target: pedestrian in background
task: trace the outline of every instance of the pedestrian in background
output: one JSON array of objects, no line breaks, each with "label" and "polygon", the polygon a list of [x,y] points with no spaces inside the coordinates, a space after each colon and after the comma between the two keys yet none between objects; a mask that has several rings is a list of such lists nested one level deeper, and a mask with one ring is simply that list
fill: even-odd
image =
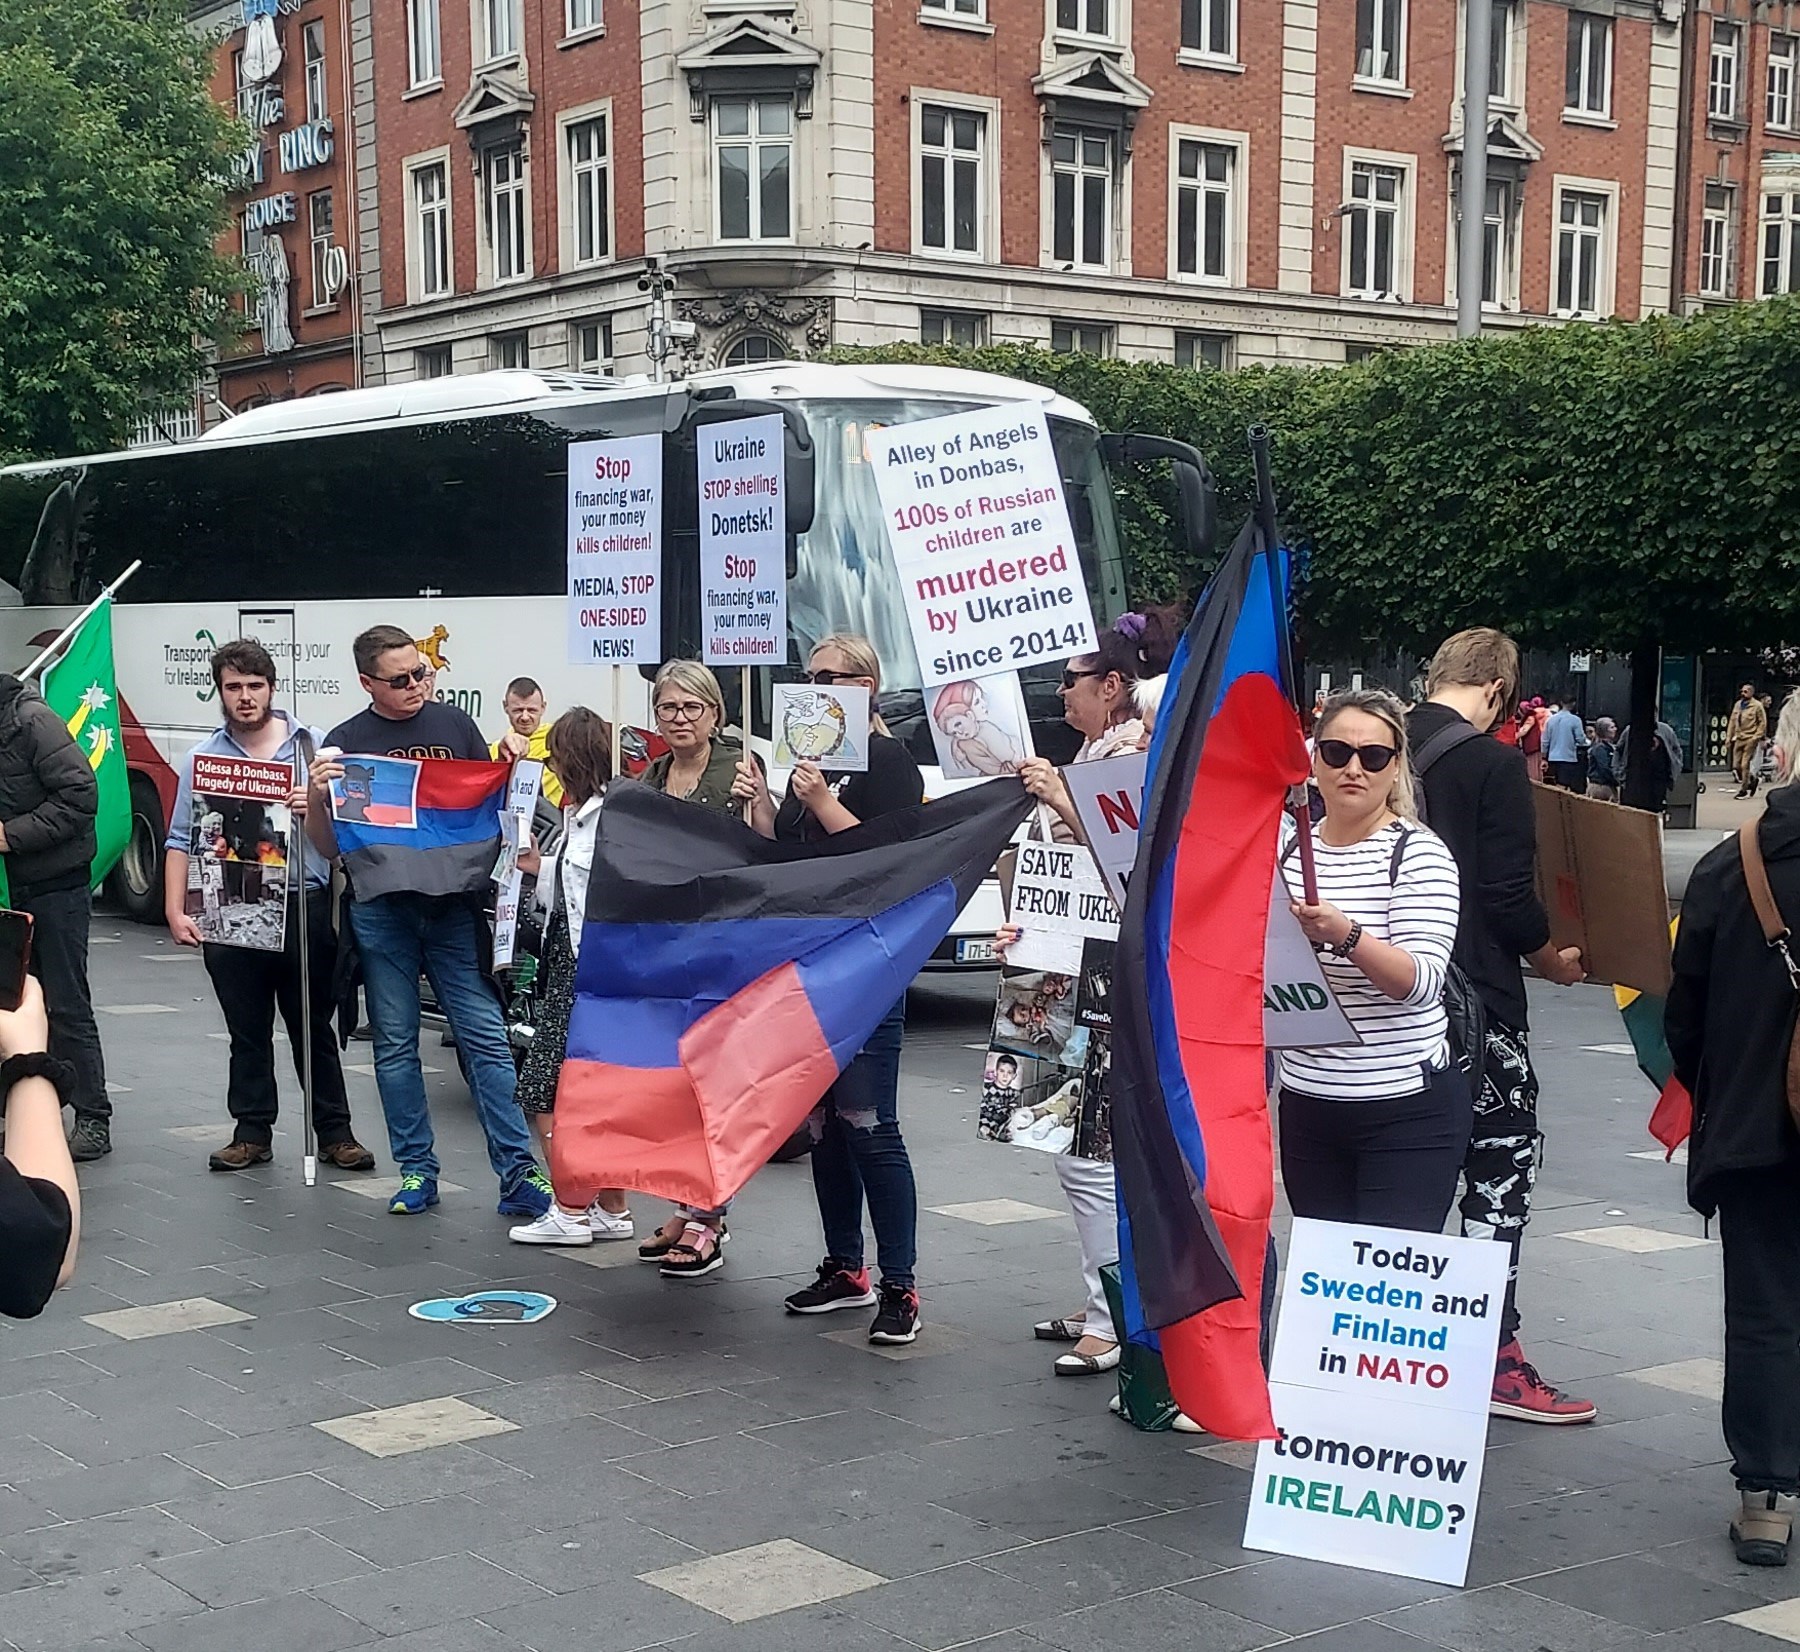
[{"label": "pedestrian in background", "polygon": [[1728,720],[1727,741],[1732,770],[1740,785],[1735,797],[1741,799],[1754,794],[1757,782],[1754,766],[1758,746],[1769,732],[1767,711],[1762,701],[1755,694],[1753,684],[1744,682],[1740,687],[1738,700],[1734,703]]},{"label": "pedestrian in background", "polygon": [[1534,697],[1521,704],[1519,716],[1519,747],[1525,758],[1528,778],[1532,781],[1541,783],[1545,776],[1545,759],[1543,749],[1543,740],[1548,713],[1541,698]]},{"label": "pedestrian in background", "polygon": [[[323,854],[307,857],[305,914],[311,1022],[302,1011],[299,891],[288,888],[283,947],[279,952],[202,942],[199,926],[186,910],[193,828],[193,779],[196,755],[296,765],[303,735],[315,749],[321,736],[273,705],[277,668],[261,642],[241,638],[214,650],[210,663],[223,719],[222,725],[188,752],[179,765],[177,794],[165,842],[164,919],[177,945],[201,948],[204,964],[225,1021],[230,1047],[226,1101],[234,1126],[231,1142],[208,1157],[209,1170],[230,1172],[270,1161],[278,1104],[273,1035],[277,1008],[286,1027],[298,1077],[302,1072],[302,1049],[311,1041],[314,1121],[319,1159],[336,1168],[358,1171],[374,1169],[375,1157],[356,1141],[331,1015],[337,943],[330,912],[331,863]],[[303,782],[292,792],[290,836],[303,830],[308,797]]]},{"label": "pedestrian in background", "polygon": [[564,799],[561,781],[548,759],[548,737],[553,723],[545,721],[546,699],[541,686],[529,676],[519,676],[509,683],[503,697],[503,710],[509,725],[507,733],[491,745],[493,759],[525,758],[545,763],[540,794],[552,809],[561,809]]},{"label": "pedestrian in background", "polygon": [[62,1097],[74,1113],[69,1152],[78,1163],[109,1154],[112,1107],[106,1088],[103,1052],[89,991],[90,868],[96,852],[97,780],[84,752],[35,686],[9,674],[0,674],[0,844],[13,908],[32,915],[31,970],[42,983],[49,1019],[49,1053],[73,1068],[74,1078]]},{"label": "pedestrian in background", "polygon": [[1553,700],[1544,733],[1544,756],[1549,783],[1577,794],[1585,793],[1587,785],[1586,729],[1579,715],[1559,702]]},{"label": "pedestrian in background", "polygon": [[1778,776],[1762,816],[1706,853],[1689,878],[1674,950],[1673,978],[1665,1006],[1665,1031],[1676,1074],[1694,1100],[1687,1170],[1689,1202],[1705,1216],[1717,1215],[1723,1254],[1725,1346],[1722,1423],[1740,1496],[1728,1530],[1741,1563],[1786,1565],[1800,1480],[1800,1103],[1790,1086],[1797,1010],[1794,941],[1770,944],[1751,889],[1762,882],[1772,917],[1784,932],[1800,913],[1800,691],[1783,705],[1774,739]]},{"label": "pedestrian in background", "polygon": [[1617,730],[1615,721],[1607,716],[1596,719],[1594,737],[1587,754],[1587,795],[1602,801],[1617,802],[1616,744]]}]

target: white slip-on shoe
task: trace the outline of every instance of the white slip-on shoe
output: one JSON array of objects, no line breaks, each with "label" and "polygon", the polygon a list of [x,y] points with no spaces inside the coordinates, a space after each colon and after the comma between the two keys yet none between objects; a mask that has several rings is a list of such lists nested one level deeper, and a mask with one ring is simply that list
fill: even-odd
[{"label": "white slip-on shoe", "polygon": [[585,1217],[594,1239],[612,1241],[631,1240],[636,1236],[631,1212],[627,1210],[615,1214],[605,1211],[596,1201],[587,1208]]},{"label": "white slip-on shoe", "polygon": [[570,1246],[585,1246],[594,1243],[595,1234],[586,1213],[571,1214],[553,1203],[546,1212],[529,1223],[515,1226],[509,1230],[509,1238],[514,1242],[525,1244]]}]

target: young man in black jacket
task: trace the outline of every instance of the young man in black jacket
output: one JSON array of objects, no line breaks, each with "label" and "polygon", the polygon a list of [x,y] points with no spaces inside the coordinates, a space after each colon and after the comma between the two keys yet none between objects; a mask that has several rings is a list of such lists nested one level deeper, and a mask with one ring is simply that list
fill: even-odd
[{"label": "young man in black jacket", "polygon": [[77,1161],[97,1159],[110,1151],[111,1106],[105,1087],[103,1055],[88,986],[89,872],[96,850],[97,781],[86,757],[62,720],[33,685],[0,673],[0,841],[13,907],[33,917],[32,968],[42,983],[49,1014],[49,1053],[74,1068],[73,1093],[64,1097],[76,1115],[69,1148]]},{"label": "young man in black jacket", "polygon": [[1482,628],[1457,633],[1440,646],[1427,672],[1427,699],[1408,718],[1409,745],[1422,782],[1428,823],[1452,851],[1462,882],[1461,914],[1453,956],[1482,998],[1488,1022],[1483,1076],[1464,1173],[1462,1234],[1506,1241],[1513,1250],[1491,1404],[1492,1413],[1530,1422],[1565,1424],[1593,1421],[1597,1407],[1547,1384],[1525,1358],[1518,1339],[1517,1272],[1538,1158],[1537,1084],[1528,1049],[1527,1006],[1521,959],[1559,986],[1584,979],[1579,951],[1552,946],[1548,918],[1535,892],[1535,819],[1529,781],[1519,751],[1483,737],[1511,708],[1519,687],[1517,646],[1500,631]]}]

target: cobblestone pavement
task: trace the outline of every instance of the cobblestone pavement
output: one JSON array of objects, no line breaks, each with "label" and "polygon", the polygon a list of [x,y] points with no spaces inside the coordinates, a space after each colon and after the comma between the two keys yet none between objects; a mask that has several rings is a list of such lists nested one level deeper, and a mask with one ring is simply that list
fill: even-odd
[{"label": "cobblestone pavement", "polygon": [[[679,1647],[685,1652],[884,1652],[978,1646],[986,1652],[1241,1652],[1282,1643],[1320,1652],[1570,1652],[1613,1646],[1752,1650],[1800,1640],[1800,1576],[1738,1568],[1723,1534],[1731,1491],[1717,1425],[1719,1257],[1643,1129],[1651,1103],[1604,990],[1537,995],[1549,1156],[1526,1254],[1525,1346],[1551,1379],[1596,1397],[1603,1423],[1575,1430],[1494,1423],[1469,1588],[1461,1591],[1244,1551],[1247,1460],[1241,1448],[1135,1432],[1105,1413],[1105,1381],[1054,1379],[1030,1323],[1078,1305],[1074,1232],[1045,1159],[972,1141],[985,977],[915,992],[901,1111],[919,1168],[926,1332],[912,1349],[872,1350],[860,1314],[789,1320],[779,1297],[817,1261],[819,1242],[805,1163],[768,1169],[738,1203],[726,1270],[694,1285],[663,1281],[624,1245],[561,1253],[510,1246],[451,1052],[426,1048],[446,1178],[443,1206],[422,1219],[387,1216],[371,1181],[336,1173],[304,1189],[296,1133],[279,1137],[274,1165],[234,1176],[207,1174],[204,1155],[225,1140],[221,1025],[199,962],[149,931],[101,920],[93,972],[118,1095],[114,1155],[86,1173],[87,1225],[78,1280],[40,1321],[0,1327],[0,1641],[17,1650],[494,1652]],[[426,1325],[406,1315],[419,1298],[502,1284],[549,1289],[561,1307],[541,1324]],[[386,1159],[366,1044],[351,1046],[359,1132]]]}]

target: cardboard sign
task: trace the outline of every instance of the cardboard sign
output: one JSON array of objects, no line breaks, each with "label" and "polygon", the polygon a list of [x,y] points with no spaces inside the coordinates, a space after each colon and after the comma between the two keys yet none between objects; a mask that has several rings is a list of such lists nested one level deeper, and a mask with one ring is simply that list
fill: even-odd
[{"label": "cardboard sign", "polygon": [[567,459],[568,658],[571,665],[654,663],[661,661],[662,513],[662,438],[655,434],[569,444]]},{"label": "cardboard sign", "polygon": [[1296,1218],[1289,1248],[1269,1387],[1279,1436],[1259,1446],[1243,1546],[1461,1586],[1466,1577],[1484,1461],[1490,1395],[1510,1256],[1506,1247],[1490,1241]]},{"label": "cardboard sign", "polygon": [[1114,757],[1070,765],[1060,770],[1091,852],[1120,909],[1124,907],[1128,877],[1136,860],[1139,834],[1139,815],[1147,771],[1148,753],[1132,752]]},{"label": "cardboard sign", "polygon": [[702,655],[708,665],[780,664],[787,658],[785,550],[786,540],[784,421],[778,413],[702,426],[697,433]]},{"label": "cardboard sign", "polygon": [[989,677],[966,679],[945,684],[927,695],[931,732],[942,772],[947,779],[975,779],[1017,773],[1025,761],[1034,754],[1025,702],[1017,672],[1008,672]]},{"label": "cardboard sign", "polygon": [[771,763],[778,768],[787,768],[805,760],[831,772],[865,772],[868,767],[870,732],[869,690],[863,686],[778,683],[773,688],[772,724],[774,740]]},{"label": "cardboard sign", "polygon": [[195,921],[203,942],[273,952],[284,950],[287,897],[290,881],[288,856],[292,823],[288,800],[296,785],[295,769],[287,763],[196,752],[193,761],[192,814],[189,825],[188,883],[183,908]]},{"label": "cardboard sign", "polygon": [[1010,921],[1020,927],[1021,935],[1008,952],[1008,963],[1018,968],[1050,970],[1071,975],[1080,969],[1084,939],[1115,941],[1117,937],[1119,912],[1087,849],[1082,844],[1027,841],[1018,845],[1010,898]]},{"label": "cardboard sign", "polygon": [[1672,981],[1668,902],[1662,848],[1662,816],[1534,783],[1532,789],[1536,819],[1538,894],[1549,915],[1553,945],[1579,948],[1590,980],[1663,997]]},{"label": "cardboard sign", "polygon": [[517,861],[529,838],[530,826],[542,784],[544,766],[541,761],[522,758],[514,762],[500,816],[501,848],[493,876],[497,885],[493,947],[493,965],[496,969],[511,966],[516,949],[518,920],[523,876]]},{"label": "cardboard sign", "polygon": [[1041,407],[1010,404],[872,431],[865,437],[926,688],[1089,652],[1096,646],[1092,612],[1045,416]]}]

